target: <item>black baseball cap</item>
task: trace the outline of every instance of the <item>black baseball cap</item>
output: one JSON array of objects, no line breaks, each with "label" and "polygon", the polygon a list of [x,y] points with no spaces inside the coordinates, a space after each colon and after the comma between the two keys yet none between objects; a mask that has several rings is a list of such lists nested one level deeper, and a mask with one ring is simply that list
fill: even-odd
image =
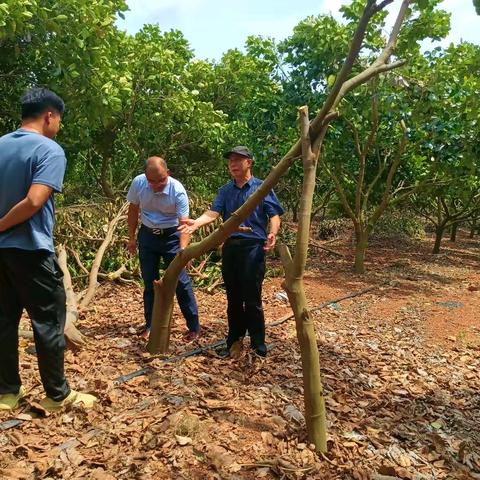
[{"label": "black baseball cap", "polygon": [[252,153],[250,151],[247,146],[235,146],[230,150],[224,153],[224,158],[228,158],[232,154],[237,154],[245,157],[251,159],[253,159]]}]

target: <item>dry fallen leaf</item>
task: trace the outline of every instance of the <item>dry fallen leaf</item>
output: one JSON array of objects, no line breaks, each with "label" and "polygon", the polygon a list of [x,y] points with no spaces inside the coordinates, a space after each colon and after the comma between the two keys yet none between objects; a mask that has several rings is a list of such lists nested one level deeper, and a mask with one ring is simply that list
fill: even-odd
[{"label": "dry fallen leaf", "polygon": [[189,437],[177,435],[175,435],[176,440],[179,445],[182,446],[188,445],[192,443],[192,439]]}]

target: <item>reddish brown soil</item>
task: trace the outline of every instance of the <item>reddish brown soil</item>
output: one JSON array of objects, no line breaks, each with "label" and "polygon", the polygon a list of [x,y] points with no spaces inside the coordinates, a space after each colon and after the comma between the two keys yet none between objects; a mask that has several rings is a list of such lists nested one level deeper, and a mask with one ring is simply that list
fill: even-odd
[{"label": "reddish brown soil", "polygon": [[[308,445],[303,417],[302,370],[293,320],[267,330],[272,349],[265,361],[251,355],[247,348],[239,360],[223,360],[211,352],[168,364],[149,357],[136,333],[142,323],[141,289],[136,286],[104,285],[79,327],[90,337],[90,345],[77,354],[67,352],[66,371],[73,386],[97,393],[101,403],[90,412],[79,409],[31,420],[28,413],[42,395],[34,356],[28,353],[29,341],[22,340],[21,374],[29,391],[28,402],[19,413],[23,425],[0,432],[0,478],[171,479],[368,479],[380,474],[400,479],[480,479],[480,393],[480,320],[479,316],[480,296],[479,241],[461,237],[455,245],[446,241],[441,255],[430,255],[431,241],[406,242],[371,242],[365,276],[354,275],[351,270],[352,255],[348,243],[334,242],[327,246],[345,255],[341,257],[313,249],[305,284],[311,306],[372,286],[376,290],[315,312],[329,428],[329,454],[325,457],[316,455]],[[226,305],[224,293],[219,289],[212,295],[197,291],[204,329],[201,346],[222,339],[225,333]],[[288,305],[276,296],[281,289],[281,278],[268,279],[264,286],[266,322],[271,322],[290,312]],[[185,327],[176,309],[172,341],[172,355],[193,349],[197,344],[186,345],[181,337]],[[113,379],[148,365],[157,370],[118,386]],[[1,422],[16,416],[2,414]]]}]

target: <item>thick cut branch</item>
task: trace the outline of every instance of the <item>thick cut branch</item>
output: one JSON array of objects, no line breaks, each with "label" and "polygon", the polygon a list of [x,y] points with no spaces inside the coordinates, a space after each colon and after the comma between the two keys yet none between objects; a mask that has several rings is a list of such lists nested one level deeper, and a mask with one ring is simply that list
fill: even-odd
[{"label": "thick cut branch", "polygon": [[81,309],[89,305],[94,296],[96,288],[97,288],[98,274],[102,260],[106,250],[112,241],[115,230],[120,220],[124,218],[124,214],[127,208],[128,204],[124,203],[117,214],[109,223],[105,237],[97,252],[89,274],[89,281],[87,291],[80,304]]},{"label": "thick cut branch", "polygon": [[58,261],[63,273],[63,281],[66,294],[66,321],[64,330],[64,334],[70,346],[74,348],[79,348],[86,344],[86,337],[77,329],[76,324],[78,317],[78,307],[76,297],[73,288],[70,273],[67,264],[67,253],[65,248],[62,244],[57,247],[57,253]]}]

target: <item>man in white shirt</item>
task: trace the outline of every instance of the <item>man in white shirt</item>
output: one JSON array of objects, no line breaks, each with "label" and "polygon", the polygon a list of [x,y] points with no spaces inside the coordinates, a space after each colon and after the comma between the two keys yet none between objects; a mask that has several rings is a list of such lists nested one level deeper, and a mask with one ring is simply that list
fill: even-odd
[{"label": "man in white shirt", "polygon": [[[189,213],[188,198],[184,187],[179,181],[171,177],[165,160],[160,157],[154,156],[147,159],[145,166],[145,173],[137,176],[132,183],[127,196],[129,204],[128,219],[129,236],[128,249],[131,254],[137,254],[137,242],[136,233],[140,214],[141,224],[138,234],[138,248],[140,264],[144,286],[144,305],[145,329],[142,334],[142,338],[148,338],[150,330],[154,298],[153,281],[159,279],[159,272],[160,262],[162,258],[166,269],[179,250],[185,248],[189,241],[189,233],[179,233],[178,228],[180,221],[188,219]],[[179,305],[187,324],[186,341],[192,341],[199,337],[200,331],[197,306],[190,279],[184,269],[179,277],[176,294]]]}]

